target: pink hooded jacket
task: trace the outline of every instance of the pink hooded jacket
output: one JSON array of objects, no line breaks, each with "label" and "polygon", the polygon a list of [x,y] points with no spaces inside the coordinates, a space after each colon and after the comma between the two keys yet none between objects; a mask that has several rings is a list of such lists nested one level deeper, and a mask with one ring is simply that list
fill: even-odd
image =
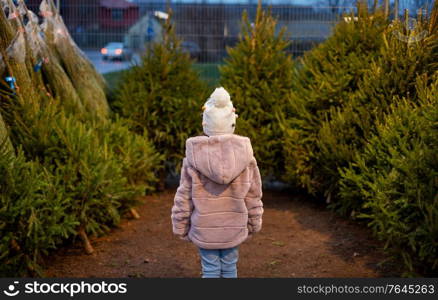
[{"label": "pink hooded jacket", "polygon": [[260,231],[262,224],[263,205],[261,200],[262,194],[262,187],[260,175],[249,138],[231,134],[209,136],[200,136],[189,138],[186,142],[186,157],[183,161],[180,184],[176,192],[172,213],[173,233],[191,241],[200,248],[209,249],[223,249],[235,247],[243,242],[250,234]]}]

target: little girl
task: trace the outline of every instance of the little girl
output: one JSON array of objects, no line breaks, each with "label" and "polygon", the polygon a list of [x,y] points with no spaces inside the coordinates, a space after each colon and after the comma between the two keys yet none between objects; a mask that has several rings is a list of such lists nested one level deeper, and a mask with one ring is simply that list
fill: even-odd
[{"label": "little girl", "polygon": [[203,130],[206,135],[189,138],[186,142],[186,156],[183,161],[180,184],[176,193],[172,210],[173,233],[185,240],[193,242],[199,249],[201,260],[203,278],[237,278],[238,246],[250,235],[261,230],[262,223],[263,205],[261,200],[262,194],[262,188],[260,175],[249,138],[233,134],[237,117],[228,93],[224,88],[217,88],[212,94],[203,107]]}]

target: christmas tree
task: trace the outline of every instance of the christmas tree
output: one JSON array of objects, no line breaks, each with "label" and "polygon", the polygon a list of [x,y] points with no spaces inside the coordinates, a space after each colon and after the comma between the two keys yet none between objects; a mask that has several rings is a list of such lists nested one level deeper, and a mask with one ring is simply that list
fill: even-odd
[{"label": "christmas tree", "polygon": [[202,106],[206,96],[206,87],[192,67],[192,63],[188,53],[183,52],[180,46],[181,42],[175,34],[174,26],[171,22],[171,11],[164,25],[164,34],[162,43],[155,43],[143,56],[141,64],[130,69],[124,74],[121,84],[118,88],[114,105],[116,109],[122,116],[131,121],[131,128],[138,133],[147,133],[156,148],[165,158],[167,170],[179,169],[179,165],[184,157],[185,142],[187,138],[202,132],[201,119]]},{"label": "christmas tree", "polygon": [[236,133],[249,137],[252,141],[255,154],[262,173],[266,175],[272,175],[279,178],[284,168],[284,162],[281,143],[282,134],[276,118],[279,113],[284,109],[291,88],[293,64],[292,57],[284,51],[289,44],[285,37],[285,32],[282,28],[278,33],[276,27],[277,23],[270,11],[265,11],[259,1],[256,16],[253,24],[244,12],[242,19],[242,32],[239,41],[235,47],[228,50],[229,57],[225,61],[225,65],[220,68],[221,84],[229,91],[239,116],[236,127]]},{"label": "christmas tree", "polygon": [[[363,73],[362,77],[358,84],[358,89],[349,96],[349,101],[340,107],[331,109],[327,115],[327,119],[322,122],[318,135],[317,146],[319,150],[318,159],[323,167],[323,176],[331,179],[326,181],[329,190],[336,192],[339,186],[340,175],[339,168],[347,167],[351,160],[361,153],[364,146],[376,129],[375,122],[383,119],[387,113],[389,107],[399,99],[406,98],[415,103],[418,99],[417,77],[425,78],[429,80],[426,85],[430,84],[434,74],[437,70],[438,52],[437,31],[433,19],[418,21],[415,27],[409,30],[402,21],[394,21],[381,35],[384,42],[381,46],[375,59]],[[352,200],[342,201],[339,208],[344,212],[354,209],[354,205],[359,202]],[[411,42],[405,39],[411,37]]]},{"label": "christmas tree", "polygon": [[[148,139],[146,133],[139,135],[132,133],[124,120],[116,117],[113,121],[104,117],[107,113],[105,96],[99,77],[73,43],[61,46],[54,41],[51,49],[40,35],[40,30],[36,16],[27,11],[23,1],[8,1],[0,1],[0,72],[3,80],[0,84],[0,175],[0,276],[42,275],[41,258],[60,244],[77,236],[83,240],[86,251],[90,253],[94,250],[87,236],[105,233],[111,225],[117,224],[124,213],[129,211],[135,217],[133,206],[138,203],[137,198],[154,189],[156,182],[156,172],[161,164],[161,159]],[[83,114],[79,108],[78,98],[70,97],[76,93],[64,69],[66,61],[79,64],[76,75],[84,79],[93,77],[92,88],[100,91],[88,94],[90,102],[97,99],[102,106],[89,104],[85,107],[93,106],[90,114]],[[80,79],[74,86],[79,90],[90,90],[90,83],[84,84]],[[69,42],[69,34],[63,26],[61,40]],[[52,22],[62,24],[62,20],[58,14]],[[23,28],[25,16],[29,18],[27,26]],[[34,65],[36,58],[46,60]],[[61,87],[70,91],[60,92]],[[61,53],[61,49],[72,50]],[[47,22],[50,14],[45,14]],[[56,54],[62,56],[58,61]],[[8,12],[8,19],[3,12]],[[97,115],[104,118],[93,118]],[[59,86],[55,89],[54,82]]]},{"label": "christmas tree", "polygon": [[284,133],[284,150],[286,169],[285,180],[294,184],[306,188],[309,193],[330,196],[333,188],[332,173],[332,165],[337,163],[336,155],[340,152],[350,153],[348,140],[344,149],[340,146],[332,153],[332,157],[322,159],[320,155],[321,151],[318,142],[321,138],[320,130],[323,122],[329,118],[329,111],[344,107],[351,100],[351,96],[359,89],[359,85],[365,73],[379,54],[379,50],[383,42],[382,33],[389,24],[381,11],[369,13],[368,8],[359,2],[357,18],[353,15],[346,17],[336,26],[332,35],[326,41],[304,55],[299,61],[299,66],[294,70],[295,74],[288,104],[290,111],[284,110],[282,114],[280,123]]},{"label": "christmas tree", "polygon": [[[341,205],[354,209],[360,219],[366,221],[378,238],[384,241],[386,250],[396,258],[404,262],[406,276],[432,276],[438,272],[438,212],[437,191],[438,157],[436,149],[438,142],[438,77],[423,76],[417,78],[415,99],[409,98],[400,98],[388,108],[387,114],[375,123],[376,133],[369,137],[364,149],[350,162],[350,166],[341,170],[340,193]],[[431,79],[435,80],[428,86]]]}]

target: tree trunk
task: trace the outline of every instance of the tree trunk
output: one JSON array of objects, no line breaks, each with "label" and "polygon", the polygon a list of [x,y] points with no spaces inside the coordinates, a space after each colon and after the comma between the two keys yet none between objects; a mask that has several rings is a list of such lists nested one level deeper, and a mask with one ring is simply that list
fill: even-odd
[{"label": "tree trunk", "polygon": [[85,251],[87,254],[91,254],[94,253],[94,249],[91,244],[85,231],[83,227],[81,227],[78,232],[80,237],[82,240],[84,245]]},{"label": "tree trunk", "polygon": [[165,168],[164,168],[160,170],[158,175],[159,177],[158,188],[156,189],[161,192],[165,190],[165,186],[166,172]]},{"label": "tree trunk", "polygon": [[8,136],[8,130],[0,113],[0,153],[2,153],[4,151],[12,153],[14,153],[13,151],[13,147]]},{"label": "tree trunk", "polygon": [[130,211],[131,214],[134,219],[139,219],[140,217],[140,216],[136,210],[135,208],[131,208]]}]

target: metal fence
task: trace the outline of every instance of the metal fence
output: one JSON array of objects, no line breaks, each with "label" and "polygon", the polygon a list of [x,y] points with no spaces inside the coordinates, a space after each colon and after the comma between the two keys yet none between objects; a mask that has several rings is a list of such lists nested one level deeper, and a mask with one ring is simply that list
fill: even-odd
[{"label": "metal fence", "polygon": [[[122,42],[135,51],[141,52],[148,43],[161,40],[162,19],[168,6],[172,9],[173,13],[172,17],[177,33],[183,40],[183,49],[189,52],[198,61],[204,63],[219,63],[226,55],[226,47],[235,45],[240,34],[242,13],[246,10],[250,20],[254,20],[257,6],[255,2],[243,4],[223,4],[170,2],[149,0],[134,0],[130,1],[122,0],[61,0],[60,9],[65,22],[77,44],[83,49],[99,49],[109,42]],[[286,27],[286,37],[291,40],[290,47],[286,50],[295,56],[300,55],[305,51],[327,38],[342,13],[350,11],[354,7],[319,7],[296,5],[281,5],[264,6],[265,10],[271,8],[272,13],[278,20],[278,29]],[[36,10],[39,1],[28,1],[28,6]]]},{"label": "metal fence", "polygon": [[[257,6],[256,1],[250,0],[246,3],[210,3],[204,0],[200,3],[195,3],[173,1],[157,0],[59,0],[61,13],[67,26],[78,45],[84,49],[99,49],[109,42],[122,42],[136,51],[141,52],[148,43],[161,40],[162,17],[169,6],[173,12],[172,20],[175,24],[177,33],[184,41],[183,48],[189,52],[200,62],[220,62],[226,54],[226,47],[234,45],[238,40],[241,27],[241,19],[243,11],[247,11],[250,20],[254,19]],[[343,13],[355,10],[354,1],[326,1],[328,2],[350,3],[350,6],[334,6],[278,4],[264,5],[264,9],[271,9],[273,15],[278,21],[278,29],[286,27],[286,38],[291,39],[291,44],[287,51],[296,56],[301,54],[327,38]],[[27,5],[32,9],[37,10],[40,0],[27,0]],[[432,1],[428,0],[421,1],[431,6]],[[388,1],[392,6],[395,2]]]}]

